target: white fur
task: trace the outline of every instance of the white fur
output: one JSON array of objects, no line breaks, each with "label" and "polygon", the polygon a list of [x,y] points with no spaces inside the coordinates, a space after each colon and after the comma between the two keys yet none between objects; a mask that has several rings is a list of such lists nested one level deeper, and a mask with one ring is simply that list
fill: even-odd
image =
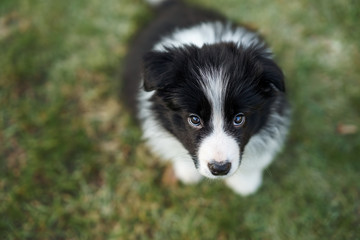
[{"label": "white fur", "polygon": [[199,81],[207,98],[211,105],[212,109],[212,122],[214,126],[223,127],[223,119],[224,111],[223,107],[228,83],[228,78],[222,69],[214,69],[210,68],[205,70],[200,69],[200,77]]},{"label": "white fur", "polygon": [[226,177],[224,176],[214,176],[210,171],[208,167],[208,163],[212,161],[218,162],[222,162],[227,161],[231,163],[231,168],[229,172],[226,176],[231,175],[236,171],[239,165],[240,156],[239,151],[240,153],[239,147],[234,138],[225,133],[222,128],[216,127],[214,131],[201,142],[198,155],[199,167],[199,172],[203,175],[209,178],[221,178]]},{"label": "white fur", "polygon": [[193,161],[176,160],[178,161],[173,161],[174,170],[176,177],[186,184],[191,184],[199,182],[203,177],[195,167]]},{"label": "white fur", "polygon": [[[177,139],[166,131],[155,119],[150,109],[152,103],[148,101],[155,92],[146,92],[141,88],[138,96],[139,104],[139,117],[141,120],[143,136],[152,151],[157,154],[162,158],[173,162],[176,176],[184,183],[196,183],[202,178],[199,172],[206,177],[214,177],[209,171],[206,164],[211,160],[222,161],[226,159],[232,161],[232,168],[228,175],[233,175],[225,180],[227,185],[237,193],[245,196],[256,191],[261,184],[262,178],[262,172],[270,163],[275,154],[280,150],[287,131],[287,117],[282,117],[274,113],[271,116],[267,128],[263,129],[256,135],[251,138],[244,151],[241,161],[241,165],[238,171],[234,174],[238,167],[238,163],[235,158],[240,159],[238,145],[233,138],[224,132],[223,125],[223,114],[222,105],[217,103],[224,103],[218,99],[223,99],[226,83],[226,77],[221,70],[210,70],[201,74],[204,81],[209,80],[204,83],[204,89],[207,96],[212,104],[213,112],[211,122],[213,126],[213,132],[201,142],[199,150],[199,171],[195,170],[192,159],[188,152]],[[186,44],[192,44],[201,48],[204,44],[211,44],[219,42],[232,42],[245,47],[249,46],[254,43],[261,45],[264,44],[256,34],[241,27],[236,28],[235,30],[231,29],[230,24],[223,24],[219,22],[205,23],[186,29],[178,29],[172,34],[162,39],[159,43],[154,46],[153,50],[165,51],[165,47],[179,47]],[[217,91],[222,88],[224,91]],[[271,128],[275,125],[277,128]],[[154,0],[155,3],[160,1]]]},{"label": "white fur", "polygon": [[210,135],[203,139],[200,145],[198,154],[199,166],[199,172],[203,175],[209,178],[219,178],[219,176],[214,176],[210,171],[207,164],[213,161],[218,162],[222,162],[227,161],[231,163],[231,168],[227,176],[231,175],[238,169],[240,156],[239,154],[240,150],[238,144],[234,138],[225,133],[224,128],[224,109],[225,95],[228,82],[228,77],[224,73],[222,69],[208,69],[204,71],[200,71],[202,87],[204,92],[212,107],[212,113],[210,121],[213,131]]},{"label": "white fur", "polygon": [[152,152],[156,154],[160,157],[165,160],[171,160],[174,164],[174,171],[178,179],[187,184],[194,183],[198,182],[202,178],[198,171],[195,169],[193,161],[191,157],[188,152],[177,139],[166,131],[155,119],[150,109],[151,105],[149,100],[152,96],[154,92],[147,92],[141,89],[139,95],[139,112],[138,116],[141,121],[141,125],[143,132],[143,137],[146,141]]},{"label": "white fur", "polygon": [[239,170],[232,176],[225,180],[227,185],[240,195],[246,196],[255,192],[261,186],[263,170],[272,162],[275,155],[280,151],[288,131],[290,110],[283,117],[275,113],[272,113],[266,127],[252,137],[247,145],[246,145]]},{"label": "white fur", "polygon": [[[280,150],[286,136],[289,123],[288,116],[289,112],[283,117],[273,113],[270,117],[267,127],[251,138],[244,151],[239,169],[234,173],[230,171],[229,175],[234,174],[225,179],[226,184],[235,192],[243,196],[246,196],[255,192],[261,186],[263,170],[270,164],[276,153]],[[141,89],[139,96],[139,117],[142,121],[143,138],[145,139],[152,152],[158,155],[163,159],[172,161],[176,177],[186,184],[196,183],[203,177],[198,173],[211,178],[211,173],[204,168],[200,167],[198,172],[195,168],[191,157],[188,152],[177,139],[168,133],[154,118],[150,110],[151,103],[147,100],[153,95],[153,92],[146,92]],[[228,137],[221,129],[218,133],[214,132],[202,142],[202,148],[199,149],[199,159],[208,159],[207,155],[217,155],[212,151],[218,147],[212,145],[225,145],[234,143]],[[232,166],[232,171],[235,171],[239,166]],[[216,158],[222,159],[224,155],[219,154]],[[233,146],[228,149],[234,149],[237,147]],[[230,153],[227,153],[235,156],[235,153]],[[217,138],[213,137],[217,134]]]},{"label": "white fur", "polygon": [[237,173],[231,176],[225,180],[227,186],[231,188],[234,192],[243,196],[247,196],[256,192],[259,187],[261,186],[262,180],[262,171],[259,170],[255,171],[247,171],[241,168],[237,171]]},{"label": "white fur", "polygon": [[256,44],[262,47],[265,43],[259,38],[257,34],[246,29],[242,27],[238,27],[235,29],[231,29],[231,23],[225,24],[219,22],[207,22],[192,27],[187,29],[178,29],[173,33],[169,36],[164,37],[159,43],[155,45],[154,50],[165,51],[165,47],[178,47],[191,44],[201,48],[205,44],[212,44],[222,42],[233,42],[240,46],[248,47],[252,44]]}]

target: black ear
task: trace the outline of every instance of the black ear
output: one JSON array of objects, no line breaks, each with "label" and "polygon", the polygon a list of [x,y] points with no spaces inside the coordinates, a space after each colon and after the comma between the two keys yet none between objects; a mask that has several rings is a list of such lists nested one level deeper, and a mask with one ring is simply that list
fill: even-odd
[{"label": "black ear", "polygon": [[150,91],[159,89],[163,88],[171,83],[173,76],[174,67],[173,58],[173,54],[170,52],[151,51],[146,54],[143,58],[143,64],[144,70],[143,68],[144,87],[145,91]]},{"label": "black ear", "polygon": [[260,61],[261,61],[262,69],[262,78],[261,82],[263,90],[268,93],[273,92],[285,92],[284,75],[282,71],[279,67],[273,60],[266,57],[262,57]]}]

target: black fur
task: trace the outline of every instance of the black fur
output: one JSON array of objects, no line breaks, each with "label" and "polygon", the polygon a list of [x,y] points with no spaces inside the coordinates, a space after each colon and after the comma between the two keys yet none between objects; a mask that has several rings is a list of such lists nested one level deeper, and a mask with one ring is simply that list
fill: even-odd
[{"label": "black fur", "polygon": [[[227,85],[223,102],[223,130],[235,146],[236,151],[240,151],[236,158],[244,153],[245,147],[253,136],[257,134],[264,135],[263,144],[270,140],[269,136],[279,137],[278,144],[273,144],[274,148],[268,151],[262,147],[262,154],[272,156],[277,151],[285,136],[288,123],[288,106],[285,94],[284,76],[281,70],[271,57],[268,49],[260,37],[250,45],[242,45],[235,42],[218,41],[214,43],[200,46],[189,44],[178,46],[167,46],[161,51],[152,50],[163,37],[168,35],[177,29],[183,29],[206,22],[216,22],[227,23],[223,17],[210,11],[189,7],[178,1],[164,3],[158,10],[157,17],[137,35],[126,58],[123,77],[124,85],[122,94],[129,110],[136,116],[141,109],[137,109],[137,94],[144,91],[154,93],[147,101],[151,113],[145,116],[140,116],[140,121],[144,122],[149,118],[154,118],[153,124],[161,125],[160,131],[165,131],[178,140],[188,152],[197,167],[199,163],[198,154],[202,140],[213,132],[212,113],[213,109],[209,97],[204,89],[205,82],[201,73],[213,70],[223,72]],[[188,123],[190,114],[197,114],[201,119],[202,128],[197,128]],[[234,116],[239,113],[243,113],[246,119],[245,124],[240,127],[234,126]],[[216,29],[215,38],[220,39],[226,33]],[[230,29],[237,29],[234,24]],[[260,167],[260,172],[265,165]]]},{"label": "black fur", "polygon": [[155,43],[161,40],[162,37],[170,33],[177,28],[184,28],[195,25],[202,22],[211,21],[225,21],[224,17],[210,10],[206,10],[195,7],[190,7],[179,1],[174,0],[172,1],[167,1],[156,10],[154,19],[140,31],[138,33],[131,41],[131,45],[125,60],[123,70],[123,77],[122,75],[123,82],[121,92],[121,97],[129,109],[135,116],[137,112],[136,98],[141,77],[143,63],[142,60],[145,54],[152,49]]},{"label": "black fur", "polygon": [[[194,46],[187,46],[169,49],[165,52],[151,51],[144,56],[144,87],[146,91],[157,90],[152,99],[154,112],[159,122],[161,122],[163,127],[179,139],[192,156],[196,156],[196,150],[201,138],[211,132],[210,122],[211,107],[201,88],[199,80],[199,69],[216,68],[221,65],[230,78],[225,100],[226,131],[237,139],[243,150],[250,137],[257,133],[261,128],[265,126],[269,116],[271,107],[279,96],[283,95],[285,90],[282,72],[275,62],[266,58],[263,47],[254,46],[247,48],[239,48],[232,43],[222,43],[218,44],[205,45],[201,48]],[[197,113],[203,121],[204,127],[200,130],[195,129],[186,124],[189,113]],[[240,128],[234,128],[232,122],[235,115],[240,112],[244,113],[247,119],[246,127]]]}]

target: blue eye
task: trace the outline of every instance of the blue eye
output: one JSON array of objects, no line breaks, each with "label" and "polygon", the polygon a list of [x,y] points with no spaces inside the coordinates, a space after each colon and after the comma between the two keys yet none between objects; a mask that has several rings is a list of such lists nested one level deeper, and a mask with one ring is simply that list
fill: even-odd
[{"label": "blue eye", "polygon": [[235,127],[239,127],[243,125],[244,125],[245,121],[245,115],[243,113],[239,113],[237,114],[236,114],[233,120],[233,124]]},{"label": "blue eye", "polygon": [[188,120],[189,124],[192,126],[196,128],[201,128],[202,126],[200,117],[194,114],[190,114],[192,115],[189,115]]}]

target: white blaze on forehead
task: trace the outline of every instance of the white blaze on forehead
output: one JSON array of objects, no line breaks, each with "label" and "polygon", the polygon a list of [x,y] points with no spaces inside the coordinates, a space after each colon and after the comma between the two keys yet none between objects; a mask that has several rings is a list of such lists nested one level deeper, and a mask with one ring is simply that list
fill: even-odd
[{"label": "white blaze on forehead", "polygon": [[226,90],[228,82],[228,77],[224,72],[222,68],[216,69],[210,68],[204,71],[200,69],[200,75],[201,79],[200,82],[204,92],[207,98],[210,103],[212,109],[211,122],[214,128],[213,130],[223,128],[224,112],[224,106]]},{"label": "white blaze on forehead", "polygon": [[235,138],[226,133],[224,129],[225,122],[224,108],[226,91],[229,79],[221,68],[217,69],[208,69],[204,71],[200,71],[200,82],[206,97],[210,103],[211,107],[210,127],[212,128],[212,132],[206,137],[202,141],[200,145],[198,154],[199,164],[199,169],[200,173],[213,179],[216,176],[213,176],[208,168],[208,163],[213,161],[220,162],[229,161],[232,165],[229,175],[233,174],[237,169],[239,165],[240,155],[240,150],[237,142]]}]

